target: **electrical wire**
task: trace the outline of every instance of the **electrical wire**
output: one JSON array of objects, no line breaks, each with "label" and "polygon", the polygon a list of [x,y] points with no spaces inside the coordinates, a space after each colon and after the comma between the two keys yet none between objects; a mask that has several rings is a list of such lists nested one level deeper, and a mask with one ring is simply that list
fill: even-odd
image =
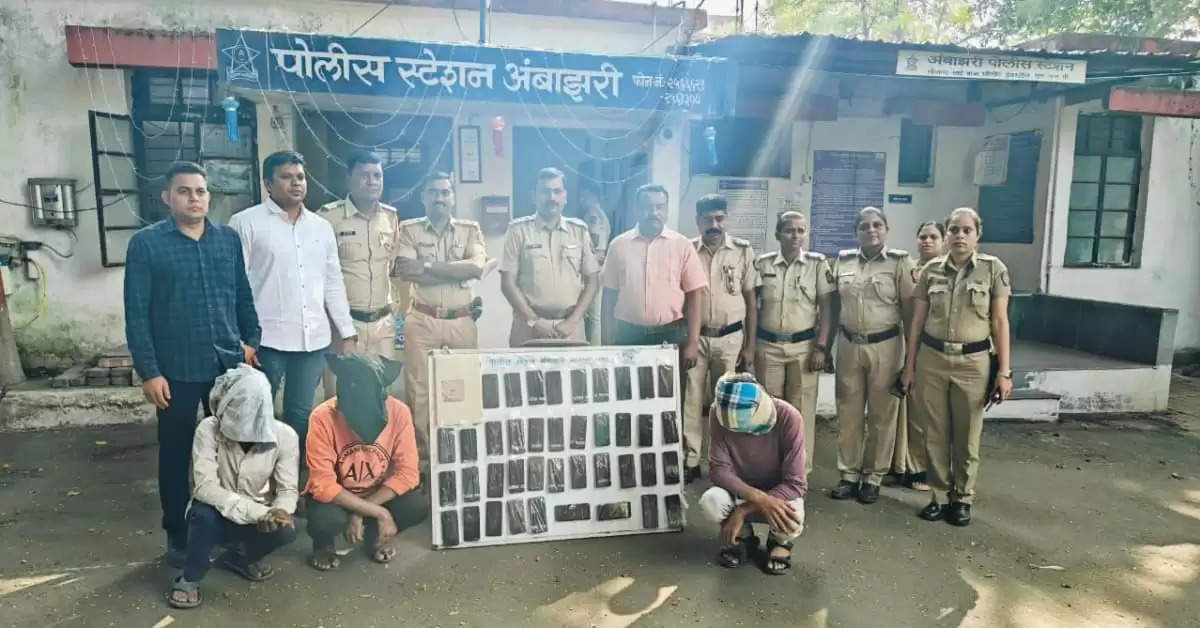
[{"label": "electrical wire", "polygon": [[390,7],[393,5],[394,0],[390,0],[374,14],[364,22],[352,31],[350,32],[349,36],[353,36],[370,23]]}]

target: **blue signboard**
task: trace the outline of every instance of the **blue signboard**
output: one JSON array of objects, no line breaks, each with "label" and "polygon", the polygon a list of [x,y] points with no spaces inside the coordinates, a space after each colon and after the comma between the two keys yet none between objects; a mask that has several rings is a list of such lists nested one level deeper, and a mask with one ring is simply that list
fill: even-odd
[{"label": "blue signboard", "polygon": [[597,55],[483,46],[244,30],[216,29],[220,82],[234,87],[313,94],[356,94],[445,101],[477,100],[521,103],[539,106],[581,106],[626,109],[690,111],[708,116],[721,116],[732,110],[735,81],[733,65],[723,59],[693,57]]}]

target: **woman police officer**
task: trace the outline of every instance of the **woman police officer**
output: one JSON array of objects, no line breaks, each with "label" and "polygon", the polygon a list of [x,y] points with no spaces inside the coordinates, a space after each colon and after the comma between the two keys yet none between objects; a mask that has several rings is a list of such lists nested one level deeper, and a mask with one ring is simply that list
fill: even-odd
[{"label": "woman police officer", "polygon": [[880,208],[866,207],[858,214],[855,227],[860,248],[841,251],[833,267],[841,335],[839,339],[835,381],[839,426],[838,467],[841,479],[830,495],[835,499],[847,499],[857,496],[860,502],[870,504],[878,499],[880,482],[890,467],[893,452],[899,399],[892,393],[903,363],[904,343],[901,326],[914,289],[916,275],[914,262],[906,251],[885,248],[888,231],[887,219]]},{"label": "woman police officer", "polygon": [[[998,258],[977,251],[983,223],[975,210],[961,207],[952,212],[946,222],[948,253],[925,265],[920,271],[908,337],[909,348],[901,385],[907,387],[913,383],[914,405],[924,426],[931,502],[919,515],[930,522],[943,519],[956,526],[968,526],[978,471],[980,441],[985,405],[1005,401],[1012,392],[1008,308],[1011,291],[1008,270]],[[998,366],[995,382],[989,391],[990,351],[994,347]]]}]

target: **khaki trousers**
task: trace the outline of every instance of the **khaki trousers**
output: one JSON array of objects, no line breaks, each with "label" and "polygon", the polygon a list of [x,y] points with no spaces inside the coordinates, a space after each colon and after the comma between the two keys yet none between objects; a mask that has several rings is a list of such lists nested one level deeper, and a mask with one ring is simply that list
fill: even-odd
[{"label": "khaki trousers", "polygon": [[[395,329],[394,321],[392,316],[386,316],[376,321],[367,323],[356,320],[352,320],[358,339],[355,353],[362,355],[376,355],[389,359],[394,359]],[[336,378],[330,370],[326,368],[323,375],[323,391],[325,400],[333,397],[336,393]],[[339,347],[341,339],[336,330],[331,326],[335,347]]]},{"label": "khaki trousers", "polygon": [[700,336],[699,341],[699,358],[695,367],[687,370],[683,409],[683,436],[686,467],[698,466],[707,451],[705,436],[709,415],[708,410],[713,401],[716,380],[726,373],[734,370],[742,348],[743,332],[738,331],[719,338]]},{"label": "khaki trousers", "polygon": [[835,383],[839,426],[839,443],[838,466],[842,480],[879,485],[890,466],[895,444],[898,398],[889,393],[902,366],[903,352],[903,341],[899,336],[874,344],[854,344],[843,336],[838,341]]},{"label": "khaki trousers", "polygon": [[924,462],[925,455],[924,428],[921,419],[922,415],[916,407],[912,394],[898,404],[895,445],[891,468],[892,472],[900,474],[909,473],[921,473],[925,471],[926,466]]},{"label": "khaki trousers", "polygon": [[945,500],[972,504],[979,465],[979,454],[989,366],[989,354],[985,351],[967,355],[951,355],[923,345],[919,349],[916,362],[915,405],[924,423],[929,486],[936,503],[943,494]]},{"label": "khaki trousers", "polygon": [[[527,325],[526,321],[514,313],[512,325],[510,331],[510,347],[515,348],[522,347],[527,342],[534,339],[541,338]],[[584,324],[581,322],[567,339],[581,343],[588,343],[585,334]],[[559,323],[562,319],[541,319],[552,325]]]},{"label": "khaki trousers", "polygon": [[757,378],[771,396],[783,399],[798,409],[803,416],[806,462],[806,472],[811,472],[814,462],[816,410],[820,372],[811,371],[807,365],[814,341],[783,343],[770,342],[759,339],[756,344],[755,370]]},{"label": "khaki trousers", "polygon": [[602,308],[602,294],[603,290],[600,290],[592,301],[584,318],[584,325],[588,342],[594,346],[600,346],[602,343],[601,328]]},{"label": "khaki trousers", "polygon": [[412,411],[421,469],[427,469],[429,464],[429,432],[430,410],[427,356],[429,351],[443,348],[460,349],[477,349],[477,329],[473,318],[438,319],[414,310],[406,318],[404,351],[408,402]]}]

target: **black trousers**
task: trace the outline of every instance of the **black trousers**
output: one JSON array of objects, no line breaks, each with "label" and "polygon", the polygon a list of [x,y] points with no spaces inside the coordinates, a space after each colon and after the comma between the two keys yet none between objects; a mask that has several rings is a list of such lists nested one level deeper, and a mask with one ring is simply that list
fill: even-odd
[{"label": "black trousers", "polygon": [[210,553],[217,544],[242,544],[244,548],[243,557],[247,563],[257,562],[275,550],[294,541],[297,532],[291,527],[283,527],[271,532],[260,532],[255,525],[240,525],[223,518],[216,509],[206,503],[195,501],[188,512],[189,532],[187,556],[182,576],[189,582],[201,582],[210,567]]},{"label": "black trousers", "polygon": [[181,550],[186,548],[188,526],[185,520],[185,512],[191,495],[190,478],[190,468],[193,439],[197,422],[197,409],[203,406],[206,416],[211,414],[208,397],[214,382],[184,382],[168,379],[170,398],[168,408],[157,410],[157,432],[159,448],[158,467],[159,496],[163,513],[162,526],[167,534],[170,546]]},{"label": "black trousers", "polygon": [[[307,530],[314,543],[314,547],[325,547],[333,544],[336,536],[344,532],[348,524],[351,512],[335,504],[319,502],[307,496]],[[383,504],[391,513],[398,530],[402,531],[423,522],[429,515],[429,496],[422,494],[419,489],[414,489]],[[364,540],[368,543],[373,543],[378,533],[378,525],[374,518],[364,518]]]}]

